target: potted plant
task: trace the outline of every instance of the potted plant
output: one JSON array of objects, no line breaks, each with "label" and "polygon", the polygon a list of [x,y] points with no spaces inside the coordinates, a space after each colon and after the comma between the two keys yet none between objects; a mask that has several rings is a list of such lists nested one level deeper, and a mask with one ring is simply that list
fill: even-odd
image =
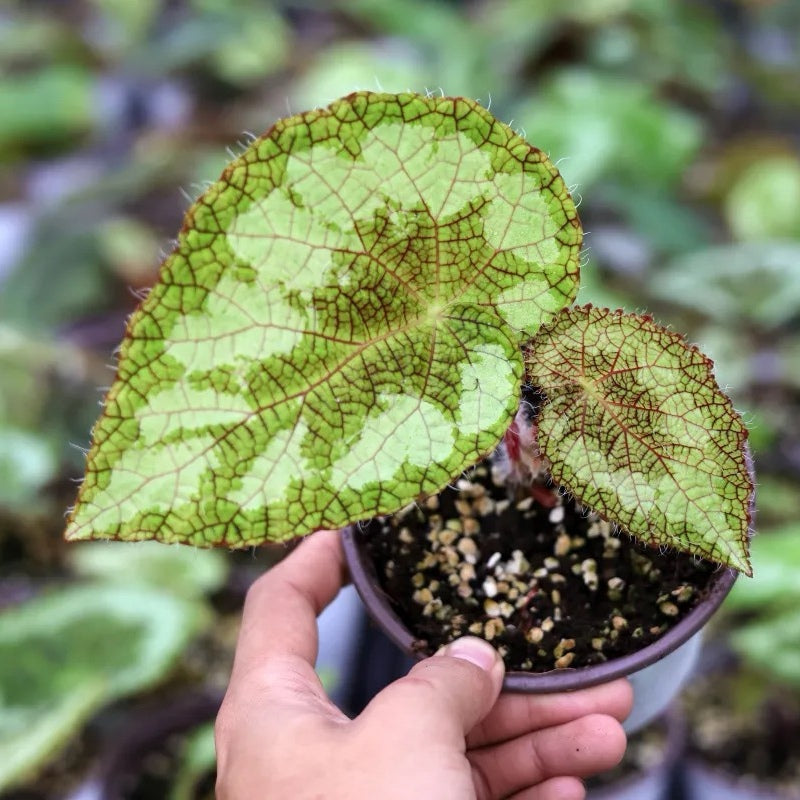
[{"label": "potted plant", "polygon": [[[578,670],[570,635],[542,647],[558,620],[537,611],[536,567],[522,596],[482,586],[483,600],[510,604],[526,618],[515,627],[528,637],[529,651],[509,667],[508,686],[547,691],[596,682],[661,659],[702,625],[732,584],[736,570],[749,574],[748,545],[753,487],[745,457],[746,428],[713,377],[711,362],[689,343],[645,316],[571,305],[578,290],[582,229],[570,193],[548,158],[479,105],[464,98],[358,92],[321,109],[283,119],[250,145],[194,203],[152,289],[128,323],[115,379],[94,432],[84,481],[67,526],[68,539],[155,539],[203,546],[248,547],[393,514],[433,511],[443,488],[484,480],[484,493],[510,492],[506,510],[537,513],[551,525],[549,547],[572,553],[577,539],[602,541],[601,552],[625,546],[623,532],[643,543],[636,555],[655,593],[658,621],[634,627],[622,613],[611,613],[609,629],[587,637],[596,664]],[[606,576],[597,558],[584,557],[577,568],[583,587],[601,589],[609,603],[638,604],[626,585]],[[603,650],[612,639],[630,639],[632,647],[656,639],[643,662],[634,653],[611,659]],[[499,488],[483,459],[499,448]],[[695,586],[686,577],[697,556],[727,568],[697,567]],[[475,497],[451,497],[456,514],[477,501],[478,489],[467,488]],[[658,548],[688,554],[657,566]],[[513,673],[538,667],[548,671],[522,681]],[[562,530],[564,520],[585,525],[585,535]],[[396,539],[405,545],[410,526],[399,524]],[[559,606],[552,588],[546,602]]]}]

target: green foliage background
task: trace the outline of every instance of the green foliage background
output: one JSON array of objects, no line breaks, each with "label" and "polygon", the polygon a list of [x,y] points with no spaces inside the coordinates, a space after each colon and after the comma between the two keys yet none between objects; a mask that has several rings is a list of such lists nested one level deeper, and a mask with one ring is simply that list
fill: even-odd
[{"label": "green foliage background", "polygon": [[[9,0],[0,7],[0,608],[7,609],[100,572],[140,585],[150,554],[126,570],[126,555],[92,568],[61,543],[64,509],[72,502],[101,388],[110,382],[113,353],[138,292],[147,290],[191,197],[219,173],[233,150],[285,114],[320,105],[357,88],[446,92],[476,98],[551,155],[579,196],[586,237],[581,301],[650,312],[697,342],[718,361],[717,375],[749,422],[758,475],[759,527],[769,565],[771,531],[800,537],[800,18],[800,6],[791,0],[729,0],[725,3],[647,0],[582,0],[573,3],[521,0],[353,0],[279,2],[208,0]],[[190,645],[173,665],[170,679],[180,685],[222,684],[235,625],[236,602],[220,603],[218,595],[201,637],[218,655],[217,669],[199,674]],[[49,797],[54,775],[80,776],[91,762],[91,725],[76,744],[27,776],[35,797]],[[762,590],[763,602],[754,610],[741,601],[729,611],[766,620],[794,609]],[[248,557],[219,556],[243,582],[270,563],[271,553]],[[780,660],[780,679],[799,682],[800,634]],[[796,569],[764,571],[790,585],[800,566],[798,547],[785,547],[778,558]],[[760,634],[735,638],[741,651],[766,668]],[[190,596],[203,607],[225,577],[200,581]],[[78,718],[97,712],[99,691]],[[140,694],[126,701],[133,708],[149,696]],[[760,560],[758,539],[753,547],[757,578]],[[220,564],[196,569],[215,576]],[[785,635],[795,636],[797,625],[783,625]]]}]

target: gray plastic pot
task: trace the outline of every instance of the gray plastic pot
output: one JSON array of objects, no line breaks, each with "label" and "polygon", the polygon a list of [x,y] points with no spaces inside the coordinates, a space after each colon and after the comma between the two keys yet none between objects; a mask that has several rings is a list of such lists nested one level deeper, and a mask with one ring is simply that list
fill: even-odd
[{"label": "gray plastic pot", "polygon": [[[555,670],[543,673],[507,672],[503,690],[514,692],[547,693],[570,691],[603,683],[626,675],[634,688],[634,707],[624,727],[629,734],[635,732],[664,712],[690,675],[699,654],[702,628],[719,607],[736,580],[737,572],[720,568],[712,578],[705,598],[677,624],[656,641],[634,653],[595,666]],[[342,530],[343,545],[352,580],[370,615],[396,645],[416,658],[426,657],[415,646],[416,638],[396,614],[389,599],[380,586],[374,566],[366,553],[354,525]]]}]

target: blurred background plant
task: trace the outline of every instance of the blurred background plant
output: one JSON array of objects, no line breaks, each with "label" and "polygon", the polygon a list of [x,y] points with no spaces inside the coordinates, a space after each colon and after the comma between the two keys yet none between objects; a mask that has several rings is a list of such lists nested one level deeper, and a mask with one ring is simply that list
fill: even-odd
[{"label": "blurred background plant", "polygon": [[[475,97],[552,156],[578,195],[587,236],[582,301],[649,311],[697,341],[719,361],[718,376],[749,420],[759,479],[759,522],[779,556],[756,569],[781,571],[790,590],[800,567],[800,287],[800,5],[792,0],[536,0],[273,0],[6,0],[0,7],[0,608],[0,794],[34,800],[63,796],[88,775],[105,744],[130,729],[138,711],[187,690],[218,691],[224,686],[244,587],[277,556],[271,551],[243,554],[197,553],[156,546],[65,547],[61,540],[64,509],[72,502],[90,430],[128,314],[154,277],[189,202],[244,144],[285,114],[325,103],[358,88],[447,92]],[[210,791],[207,774],[213,763],[208,728],[201,728],[128,775],[124,797],[199,797]],[[735,614],[749,601],[751,627],[732,641],[741,652],[756,654],[770,624],[779,619],[785,648],[769,665],[796,669],[800,654],[795,595],[783,618],[761,614],[764,580],[742,589]],[[751,659],[766,685],[776,673]]]},{"label": "blurred background plant", "polygon": [[741,798],[800,798],[800,589],[797,577],[800,566],[800,524],[796,521],[764,528],[753,543],[754,580],[737,582],[726,602],[715,639],[707,645],[702,672],[682,698],[688,722],[687,784],[694,787],[691,798]]}]

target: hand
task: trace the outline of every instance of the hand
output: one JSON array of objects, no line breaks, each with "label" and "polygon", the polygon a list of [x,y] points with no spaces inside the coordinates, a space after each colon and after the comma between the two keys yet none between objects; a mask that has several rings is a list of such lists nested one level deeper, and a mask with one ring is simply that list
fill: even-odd
[{"label": "hand", "polygon": [[255,583],[247,597],[231,681],[216,723],[219,800],[434,800],[486,800],[509,797],[518,800],[582,800],[585,791],[579,778],[613,767],[623,755],[626,738],[619,722],[629,713],[632,698],[629,685],[625,680],[577,692],[554,695],[499,694],[505,668],[490,644],[467,636],[418,664],[408,674],[379,693],[355,720],[348,719],[327,697],[314,671],[317,646],[316,616],[337,595],[346,573],[338,534],[324,530],[307,538],[295,551]]}]

